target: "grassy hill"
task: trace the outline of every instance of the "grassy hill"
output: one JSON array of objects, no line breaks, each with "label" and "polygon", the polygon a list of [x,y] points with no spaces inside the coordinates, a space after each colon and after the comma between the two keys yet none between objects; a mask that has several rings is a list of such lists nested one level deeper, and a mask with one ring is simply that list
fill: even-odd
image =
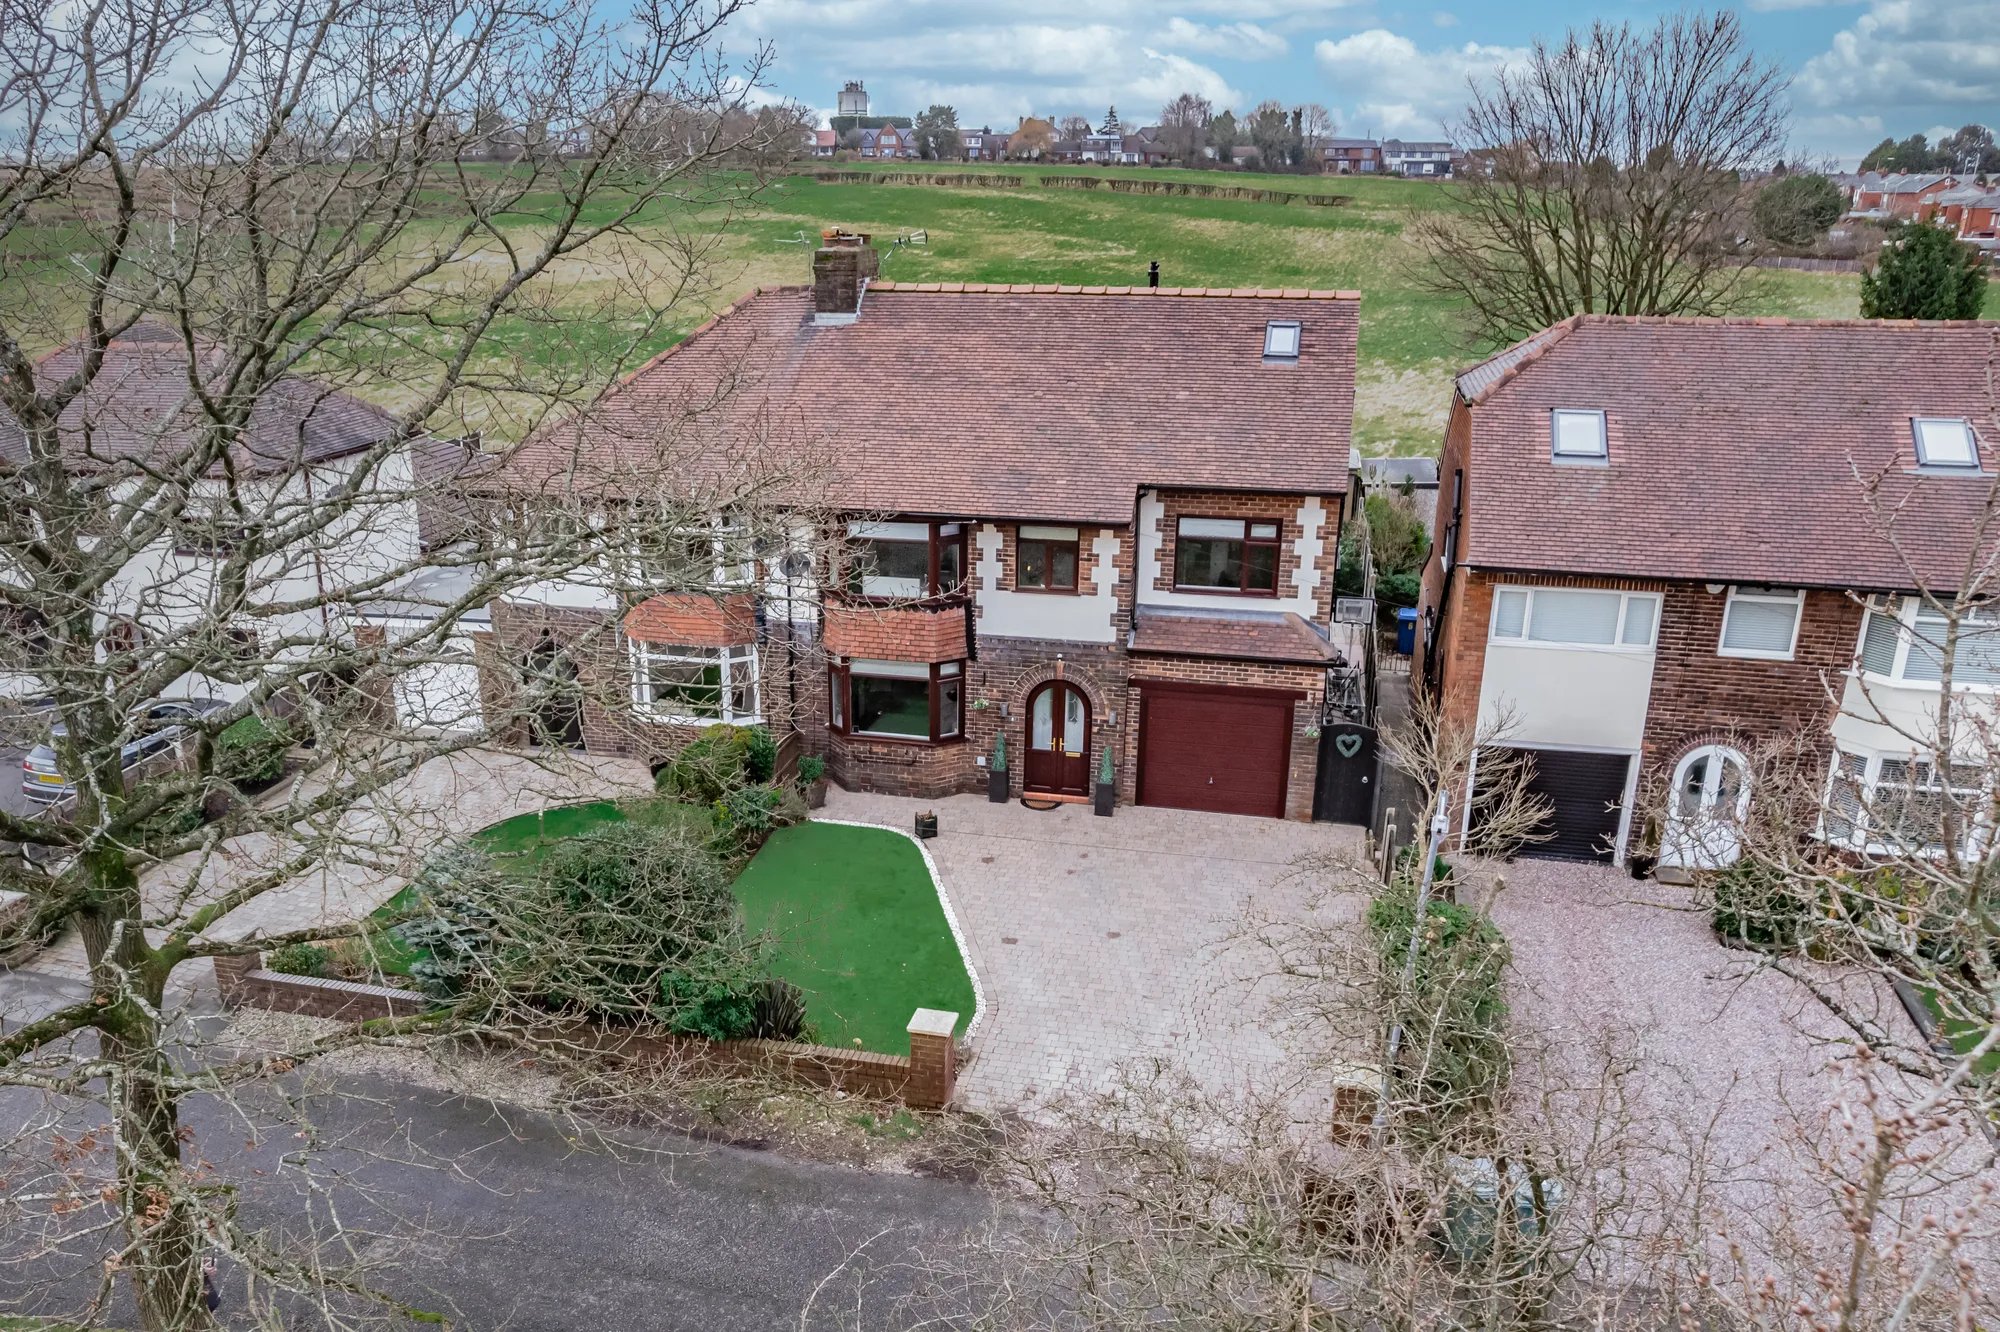
[{"label": "grassy hill", "polygon": [[[606,299],[636,281],[655,304],[666,304],[674,281],[645,242],[680,236],[705,253],[702,290],[680,301],[645,353],[669,344],[758,283],[809,281],[810,253],[822,228],[836,226],[873,234],[885,253],[883,275],[901,281],[951,280],[1141,285],[1157,259],[1165,286],[1279,286],[1356,289],[1363,293],[1355,433],[1364,452],[1413,454],[1434,451],[1448,404],[1450,376],[1478,353],[1467,344],[1458,308],[1422,288],[1422,258],[1403,237],[1418,210],[1454,206],[1452,186],[1414,180],[1116,169],[1007,167],[1000,171],[1032,178],[1023,188],[832,182],[799,175],[772,182],[745,207],[667,215],[633,228],[636,239],[609,243],[562,264],[536,287],[542,306],[496,327],[489,363],[499,371],[513,354],[544,365],[560,360],[600,363],[617,341],[646,326],[641,309],[607,307]],[[1744,313],[1809,317],[1857,314],[1859,284],[1854,276],[1759,270],[1750,276]],[[60,309],[82,290],[65,266],[59,236],[24,228],[8,245],[22,263],[0,287],[0,311],[51,300]],[[1118,177],[1348,197],[1340,207],[1042,187],[1041,177],[1064,175]],[[464,423],[511,437],[520,427],[502,408],[469,409]],[[386,383],[369,394],[394,407],[409,391]],[[414,225],[406,241],[420,248],[426,227],[450,227],[443,218]],[[899,234],[927,232],[924,246],[892,246]]]},{"label": "grassy hill", "polygon": [[[1451,187],[1432,183],[1347,177],[1258,176],[1241,173],[1101,170],[1081,174],[1162,177],[1236,186],[1352,196],[1346,207],[1323,207],[1060,189],[825,183],[798,176],[772,184],[753,211],[734,221],[725,251],[720,296],[725,298],[760,282],[808,280],[810,248],[823,226],[871,232],[880,246],[905,231],[925,230],[929,244],[888,249],[882,275],[897,280],[1144,284],[1149,261],[1160,261],[1164,285],[1291,286],[1356,289],[1363,292],[1355,429],[1364,452],[1412,454],[1434,450],[1448,404],[1450,375],[1474,357],[1455,305],[1422,289],[1420,256],[1404,239],[1404,227],[1419,209],[1452,206]],[[1854,316],[1859,290],[1855,276],[1761,270],[1751,275],[1746,313],[1811,317]]]}]

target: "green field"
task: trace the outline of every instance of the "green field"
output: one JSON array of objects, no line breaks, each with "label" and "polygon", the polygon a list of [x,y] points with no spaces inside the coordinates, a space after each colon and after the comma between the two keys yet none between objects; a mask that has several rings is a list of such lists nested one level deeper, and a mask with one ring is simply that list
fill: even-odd
[{"label": "green field", "polygon": [[[1453,186],[1403,180],[1118,168],[1086,169],[1003,167],[1005,174],[1116,176],[1350,197],[1339,207],[1124,194],[1102,190],[823,183],[802,175],[772,181],[745,204],[666,210],[560,265],[535,287],[542,318],[506,318],[494,328],[491,354],[472,367],[503,369],[513,355],[534,363],[601,363],[646,325],[630,291],[662,303],[673,287],[668,241],[674,236],[708,236],[702,282],[674,306],[666,326],[641,339],[639,358],[669,344],[759,283],[805,283],[819,230],[835,226],[871,233],[885,250],[883,277],[894,279],[1141,285],[1156,259],[1169,286],[1300,286],[1359,290],[1363,294],[1355,434],[1365,453],[1434,452],[1448,404],[1451,374],[1476,357],[1455,304],[1423,290],[1421,257],[1405,239],[1406,225],[1421,210],[1454,206]],[[1760,270],[1748,275],[1743,313],[1811,317],[1854,316],[1859,310],[1855,276]],[[65,281],[53,255],[68,243],[29,228],[16,233],[8,247],[20,254],[49,250],[48,263],[30,262],[0,287],[0,312],[40,283]],[[512,438],[521,423],[501,408],[470,406],[463,423]],[[438,220],[412,224],[406,250],[449,224]],[[394,407],[408,392],[391,383],[369,394]],[[927,245],[888,247],[899,234],[927,232]],[[526,238],[540,223],[523,215],[513,223]]]}]

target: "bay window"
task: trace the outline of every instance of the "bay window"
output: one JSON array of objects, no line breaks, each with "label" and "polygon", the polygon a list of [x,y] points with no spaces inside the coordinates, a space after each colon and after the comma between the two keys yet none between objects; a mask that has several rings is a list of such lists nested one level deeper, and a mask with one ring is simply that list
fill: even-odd
[{"label": "bay window", "polygon": [[1944,824],[1948,807],[1959,821],[1966,844],[1971,847],[1984,833],[1979,824],[1986,802],[1984,770],[1978,764],[1951,764],[1942,775],[1930,758],[1841,749],[1836,751],[1821,822],[1822,834],[1830,842],[1877,855],[1917,854],[1941,855],[1944,847]]},{"label": "bay window", "polygon": [[711,722],[746,724],[761,722],[757,651],[754,645],[719,647],[659,644],[633,640],[630,645],[633,668],[633,702],[639,713],[660,720],[703,724]]},{"label": "bay window", "polygon": [[934,742],[956,739],[961,735],[963,704],[963,663],[955,661],[935,664],[852,658],[829,667],[829,723],[832,729],[862,737]]},{"label": "bay window", "polygon": [[[1942,681],[1945,643],[1949,623],[1945,614],[1916,597],[1872,600],[1865,619],[1858,661],[1860,671],[1894,683],[1934,685]],[[1987,610],[1962,612],[1952,654],[1953,686],[1993,687],[2000,684],[2000,614]]]},{"label": "bay window", "polygon": [[1263,596],[1276,596],[1281,528],[1277,521],[1183,517],[1178,520],[1175,556],[1175,589]]},{"label": "bay window", "polygon": [[952,593],[962,588],[966,575],[966,524],[957,522],[851,522],[847,525],[848,547],[846,587],[851,595],[878,599],[913,600]]}]

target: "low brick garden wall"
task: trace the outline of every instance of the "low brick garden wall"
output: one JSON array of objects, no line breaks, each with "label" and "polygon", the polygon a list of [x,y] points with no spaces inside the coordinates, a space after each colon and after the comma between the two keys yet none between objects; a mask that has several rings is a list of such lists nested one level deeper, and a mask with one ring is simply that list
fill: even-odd
[{"label": "low brick garden wall", "polygon": [[[900,1099],[913,1108],[942,1109],[950,1103],[955,1087],[957,1052],[951,1034],[957,1015],[919,1008],[910,1025],[911,1057],[832,1047],[757,1039],[713,1043],[698,1037],[658,1037],[589,1025],[574,1027],[564,1037],[612,1057],[692,1064],[711,1072],[769,1071],[812,1085],[887,1099]],[[261,953],[214,958],[218,988],[226,1006],[242,1005],[351,1022],[415,1015],[430,1006],[424,996],[407,990],[279,973],[263,969]]]}]

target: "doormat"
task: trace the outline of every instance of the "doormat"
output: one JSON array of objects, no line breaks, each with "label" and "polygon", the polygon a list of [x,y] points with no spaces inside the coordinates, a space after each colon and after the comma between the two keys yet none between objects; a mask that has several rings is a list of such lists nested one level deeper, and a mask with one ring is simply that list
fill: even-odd
[{"label": "doormat", "polygon": [[1039,800],[1025,795],[1021,800],[1022,805],[1032,810],[1043,811],[1054,810],[1066,802]]}]

